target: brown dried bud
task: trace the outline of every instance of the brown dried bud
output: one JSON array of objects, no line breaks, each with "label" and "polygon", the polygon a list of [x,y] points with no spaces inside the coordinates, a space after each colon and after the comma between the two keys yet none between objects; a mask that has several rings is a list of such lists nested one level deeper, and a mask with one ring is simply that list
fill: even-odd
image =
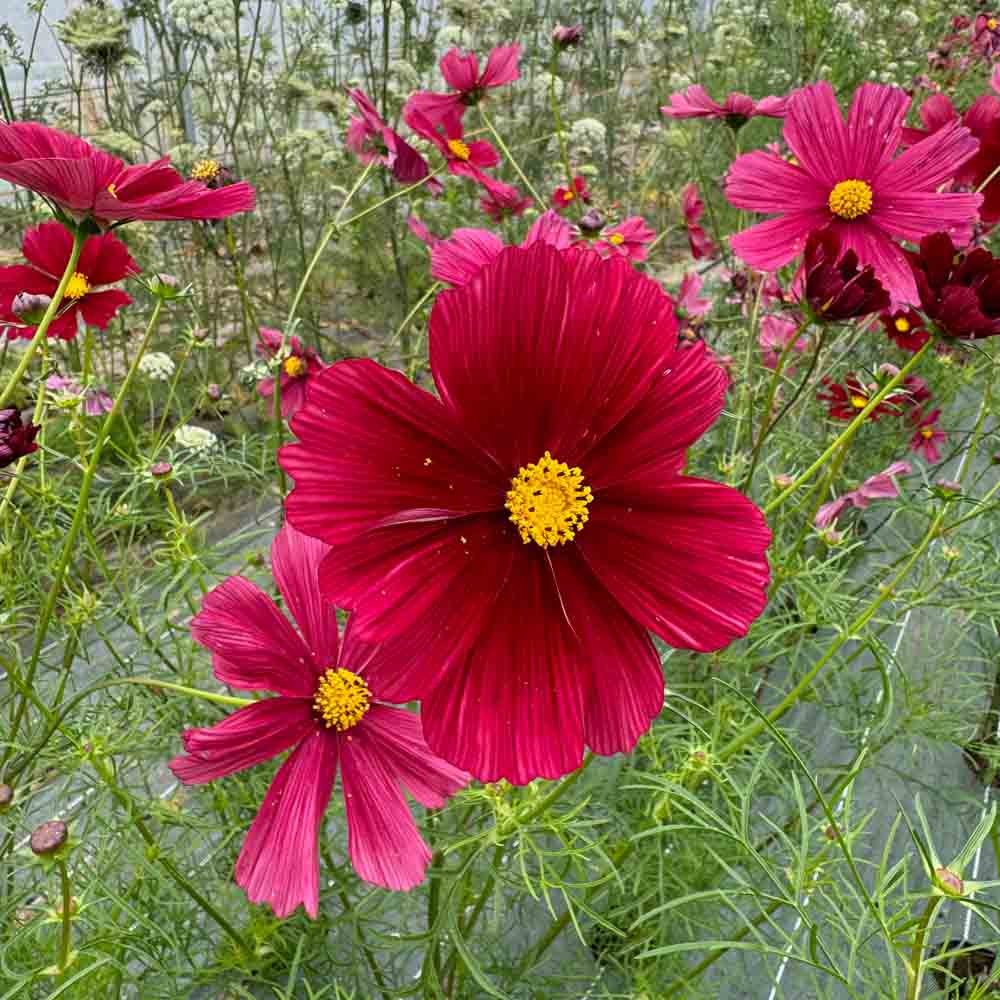
[{"label": "brown dried bud", "polygon": [[10,806],[14,797],[14,791],[13,787],[5,783],[0,783],[0,810],[4,810]]},{"label": "brown dried bud", "polygon": [[63,821],[53,820],[42,824],[31,834],[30,847],[33,853],[39,856],[47,856],[55,854],[66,844],[68,837],[67,825]]}]

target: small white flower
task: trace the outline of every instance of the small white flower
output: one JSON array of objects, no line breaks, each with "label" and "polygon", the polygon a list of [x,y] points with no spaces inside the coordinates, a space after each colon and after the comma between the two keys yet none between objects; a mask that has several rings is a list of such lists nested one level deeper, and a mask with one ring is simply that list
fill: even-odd
[{"label": "small white flower", "polygon": [[196,452],[206,451],[214,447],[217,443],[217,437],[211,430],[194,425],[185,424],[177,427],[174,431],[174,439],[180,447]]},{"label": "small white flower", "polygon": [[583,118],[574,122],[570,130],[569,143],[575,149],[581,150],[585,149],[592,151],[605,145],[607,131],[605,125],[595,118]]},{"label": "small white flower", "polygon": [[896,18],[900,24],[909,29],[914,29],[919,25],[920,21],[919,15],[914,11],[908,8],[904,8],[897,13]]},{"label": "small white flower", "polygon": [[138,370],[153,381],[166,381],[175,373],[175,366],[173,361],[167,354],[160,352],[150,352],[142,357],[138,364]]}]

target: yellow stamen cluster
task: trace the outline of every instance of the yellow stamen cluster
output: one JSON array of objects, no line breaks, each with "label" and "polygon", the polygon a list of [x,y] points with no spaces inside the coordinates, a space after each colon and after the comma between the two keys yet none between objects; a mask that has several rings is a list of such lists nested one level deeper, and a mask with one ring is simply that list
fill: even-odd
[{"label": "yellow stamen cluster", "polygon": [[571,190],[565,190],[562,196],[562,200],[565,202],[571,202],[575,197],[575,192]]},{"label": "yellow stamen cluster", "polygon": [[524,543],[532,541],[544,548],[565,543],[573,539],[588,519],[587,507],[593,500],[591,489],[584,484],[581,469],[556,461],[547,450],[539,461],[522,467],[511,481],[511,488],[507,493],[505,507],[510,513],[510,519],[517,527]]},{"label": "yellow stamen cluster", "polygon": [[365,681],[358,675],[347,669],[328,669],[320,679],[314,698],[313,707],[327,728],[335,728],[339,731],[343,732],[357,725],[367,712],[370,706],[370,691]]},{"label": "yellow stamen cluster", "polygon": [[904,317],[897,317],[894,322],[894,326],[897,332],[904,334],[910,331],[911,327],[909,320]]},{"label": "yellow stamen cluster", "polygon": [[307,370],[307,364],[302,358],[293,355],[285,359],[283,366],[284,372],[291,377],[295,378],[303,376]]},{"label": "yellow stamen cluster", "polygon": [[866,397],[859,395],[852,395],[850,398],[851,405],[855,408],[861,410],[867,405],[869,401]]},{"label": "yellow stamen cluster", "polygon": [[115,198],[118,198],[116,185],[113,183],[107,184],[107,190],[110,195]]},{"label": "yellow stamen cluster", "polygon": [[467,144],[460,140],[456,139],[452,139],[448,141],[447,145],[452,154],[458,159],[465,161],[470,160],[470,150]]},{"label": "yellow stamen cluster", "polygon": [[217,161],[210,159],[204,159],[196,162],[193,167],[191,173],[191,178],[198,181],[207,182],[214,180],[220,172],[221,166]]},{"label": "yellow stamen cluster", "polygon": [[78,300],[84,297],[90,290],[90,286],[87,278],[82,272],[75,272],[72,276],[67,284],[64,295],[67,299]]},{"label": "yellow stamen cluster", "polygon": [[828,199],[828,205],[831,211],[840,218],[851,220],[866,215],[871,211],[873,204],[873,193],[869,184],[862,180],[850,179],[839,182],[830,193]]},{"label": "yellow stamen cluster", "polygon": [[616,246],[620,245],[625,242],[625,237],[620,233],[614,233],[609,236],[608,242]]},{"label": "yellow stamen cluster", "polygon": [[933,437],[934,431],[933,427],[928,426],[921,429],[920,433],[923,438],[928,440]]},{"label": "yellow stamen cluster", "polygon": [[994,17],[990,17],[986,23],[987,28],[991,31],[995,31],[998,26],[998,20]]}]

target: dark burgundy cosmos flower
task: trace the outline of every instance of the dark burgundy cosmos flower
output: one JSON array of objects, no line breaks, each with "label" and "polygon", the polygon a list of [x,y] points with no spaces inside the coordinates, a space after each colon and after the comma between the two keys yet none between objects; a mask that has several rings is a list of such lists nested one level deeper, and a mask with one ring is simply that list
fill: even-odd
[{"label": "dark burgundy cosmos flower", "polygon": [[902,145],[917,144],[954,122],[960,121],[979,142],[978,151],[960,167],[954,178],[958,184],[977,190],[990,178],[982,189],[983,202],[979,209],[981,220],[991,226],[1000,220],[1000,174],[994,174],[1000,164],[1000,96],[982,95],[960,116],[949,97],[942,94],[934,94],[925,101],[919,113],[923,128],[903,128]]},{"label": "dark burgundy cosmos flower", "polygon": [[[104,330],[119,310],[133,301],[127,293],[111,286],[140,271],[124,243],[112,234],[104,234],[86,239],[75,273],[68,283],[60,312],[48,328],[47,336],[68,340],[77,336],[79,315],[86,324]],[[40,317],[25,318],[15,307],[15,299],[22,293],[40,294],[50,298],[54,296],[72,253],[73,236],[59,222],[46,222],[27,231],[22,244],[22,252],[28,264],[0,268],[0,329],[5,328],[9,337],[31,338]]]},{"label": "dark burgundy cosmos flower", "polygon": [[893,312],[882,312],[880,319],[888,335],[901,349],[916,353],[927,341],[931,335],[926,329],[923,318],[917,313],[911,310],[897,310]]},{"label": "dark burgundy cosmos flower", "polygon": [[422,91],[411,96],[404,107],[404,116],[409,124],[409,113],[416,111],[433,125],[452,117],[462,118],[467,107],[477,104],[485,97],[488,90],[516,81],[519,77],[518,61],[521,49],[517,43],[495,47],[491,52],[481,73],[476,55],[470,52],[463,54],[459,48],[452,48],[440,60],[439,66],[445,81],[453,92],[446,94]]},{"label": "dark burgundy cosmos flower", "polygon": [[756,101],[745,94],[734,92],[729,94],[721,104],[712,99],[702,85],[691,85],[684,91],[671,94],[669,104],[660,108],[662,115],[677,119],[704,118],[722,119],[733,128],[739,128],[751,118],[757,116],[781,118],[786,114],[789,99],[769,96]]},{"label": "dark burgundy cosmos flower", "polygon": [[20,413],[16,408],[0,409],[0,469],[8,466],[21,457],[32,453],[39,448],[35,440],[39,427],[29,422],[23,424]]},{"label": "dark burgundy cosmos flower", "polygon": [[[846,377],[843,385],[824,378],[822,381],[827,391],[817,393],[817,398],[828,403],[828,414],[834,420],[851,421],[866,407],[877,391],[877,385],[867,386],[857,374],[851,374]],[[886,414],[897,416],[902,412],[898,403],[891,394],[876,406],[865,419],[872,421],[876,421]]]},{"label": "dark burgundy cosmos flower", "polygon": [[[288,419],[305,403],[307,384],[326,366],[313,349],[304,347],[300,339],[294,335],[286,339],[285,347],[289,355],[281,363],[280,378],[281,397],[280,402],[282,418]],[[256,348],[258,354],[265,357],[274,358],[281,346],[282,336],[280,331],[262,326],[259,331],[259,338]],[[274,376],[268,376],[257,383],[257,391],[262,397],[269,398],[274,394]]]},{"label": "dark burgundy cosmos flower", "polygon": [[857,254],[851,248],[842,255],[840,239],[835,231],[827,229],[811,233],[806,242],[801,279],[803,295],[817,319],[840,321],[859,317],[888,308],[890,304],[890,295],[875,276],[873,268],[870,264],[859,270]]},{"label": "dark burgundy cosmos flower", "polygon": [[561,212],[565,210],[576,201],[589,204],[591,200],[591,194],[588,188],[584,177],[577,175],[573,177],[571,187],[558,186],[554,191],[551,200],[552,207],[557,211]]},{"label": "dark burgundy cosmos flower", "polygon": [[705,205],[699,195],[697,187],[693,182],[686,186],[681,195],[681,203],[688,235],[689,244],[692,256],[695,260],[713,256],[717,253],[717,248],[699,223],[705,211]]},{"label": "dark burgundy cosmos flower", "polygon": [[351,116],[346,137],[346,144],[364,164],[377,160],[389,169],[395,179],[404,184],[416,183],[429,175],[428,164],[418,152],[383,121],[369,97],[359,89],[350,89],[347,93],[359,111],[360,117]]},{"label": "dark burgundy cosmos flower", "polygon": [[531,205],[532,201],[531,197],[524,197],[517,188],[486,177],[483,183],[486,193],[481,196],[479,203],[480,209],[497,224],[506,219],[519,216]]},{"label": "dark burgundy cosmos flower", "polygon": [[916,428],[910,442],[910,450],[921,453],[929,463],[937,463],[941,457],[939,446],[947,440],[947,434],[939,429],[936,425],[942,411],[938,408],[924,415],[917,411],[913,413],[910,419],[912,425]]},{"label": "dark burgundy cosmos flower", "polygon": [[245,706],[212,727],[184,731],[185,755],[171,761],[171,771],[184,783],[203,783],[240,771],[293,749],[274,778],[243,845],[234,877],[252,902],[269,902],[278,918],[290,915],[301,903],[314,919],[318,909],[318,835],[340,766],[352,864],[361,878],[390,890],[408,890],[421,882],[432,855],[418,832],[403,794],[403,788],[427,808],[439,808],[469,777],[433,755],[426,746],[417,715],[385,704],[384,694],[397,662],[358,638],[349,621],[340,641],[335,608],[321,600],[316,585],[318,566],[331,549],[286,525],[276,537],[271,550],[273,575],[298,631],[263,591],[242,576],[231,576],[207,594],[191,625],[194,639],[213,652],[214,675],[222,683],[247,690],[275,692],[276,696]]},{"label": "dark burgundy cosmos flower", "polygon": [[217,219],[255,208],[255,189],[242,181],[213,191],[200,181],[186,180],[164,158],[153,163],[127,166],[123,161],[92,146],[82,139],[34,122],[0,123],[0,179],[25,187],[46,198],[69,216],[78,221],[88,217],[104,229],[111,224],[134,220]]},{"label": "dark burgundy cosmos flower", "polygon": [[945,336],[967,339],[982,338],[1000,334],[1000,262],[984,247],[959,255],[950,237],[944,233],[935,233],[920,240],[920,253],[906,253],[916,281],[922,312],[934,323],[936,330]]},{"label": "dark burgundy cosmos flower", "polygon": [[435,125],[416,109],[407,112],[406,123],[417,133],[434,144],[445,158],[450,174],[468,177],[485,186],[490,179],[483,172],[483,168],[495,167],[499,160],[499,155],[491,144],[483,140],[465,142],[461,118],[456,115],[447,116]]},{"label": "dark burgundy cosmos flower", "polygon": [[770,533],[758,508],[729,486],[683,475],[685,452],[721,413],[727,378],[701,345],[679,350],[671,299],[626,261],[541,244],[503,249],[463,286],[441,293],[430,317],[430,359],[437,397],[368,359],[335,363],[315,379],[307,403],[290,422],[299,442],[282,448],[279,461],[296,483],[285,504],[290,524],[338,546],[320,568],[322,596],[354,611],[356,635],[378,642],[397,666],[386,699],[422,699],[425,735],[432,750],[485,781],[555,778],[580,766],[585,743],[600,755],[628,751],[662,708],[664,677],[647,629],[677,648],[717,650],[745,633],[766,603]]}]

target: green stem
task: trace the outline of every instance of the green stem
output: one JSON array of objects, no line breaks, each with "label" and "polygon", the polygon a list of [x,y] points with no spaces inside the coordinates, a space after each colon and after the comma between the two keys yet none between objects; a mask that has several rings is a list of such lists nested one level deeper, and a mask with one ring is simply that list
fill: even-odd
[{"label": "green stem", "polygon": [[539,206],[541,211],[545,211],[547,205],[535,189],[493,125],[480,104],[479,112],[483,122],[490,132],[504,156],[508,159],[524,185]]},{"label": "green stem", "polygon": [[65,859],[60,857],[58,864],[60,874],[62,897],[61,932],[59,954],[57,966],[61,974],[69,965],[71,938],[72,910],[72,900],[71,889],[68,871]]},{"label": "green stem", "polygon": [[86,237],[78,228],[73,234],[73,244],[68,262],[51,301],[46,309],[33,337],[0,396],[0,410],[11,399],[25,372],[46,336],[50,325],[56,317],[67,287],[77,268]]},{"label": "green stem", "polygon": [[550,64],[550,101],[555,129],[558,139],[562,163],[567,177],[568,189],[575,194],[573,174],[570,165],[566,140],[563,132],[559,104],[556,95],[556,88],[557,72],[559,61],[559,50],[555,48]]},{"label": "green stem", "polygon": [[934,896],[928,900],[920,919],[911,949],[910,959],[907,971],[908,985],[906,995],[906,1000],[919,1000],[924,968],[923,957],[927,936],[942,901],[942,897]]},{"label": "green stem", "polygon": [[770,502],[763,510],[766,515],[772,513],[784,504],[785,500],[802,485],[809,480],[819,471],[838,448],[848,445],[870,414],[906,377],[933,345],[933,339],[929,339],[907,362],[899,372],[873,397],[848,426],[831,444],[807,470],[797,477],[795,481]]},{"label": "green stem", "polygon": [[172,691],[211,702],[238,707],[243,707],[256,703],[253,699],[244,698],[211,692],[149,677],[118,678],[113,684],[135,684],[144,686],[154,689],[162,689]]}]

